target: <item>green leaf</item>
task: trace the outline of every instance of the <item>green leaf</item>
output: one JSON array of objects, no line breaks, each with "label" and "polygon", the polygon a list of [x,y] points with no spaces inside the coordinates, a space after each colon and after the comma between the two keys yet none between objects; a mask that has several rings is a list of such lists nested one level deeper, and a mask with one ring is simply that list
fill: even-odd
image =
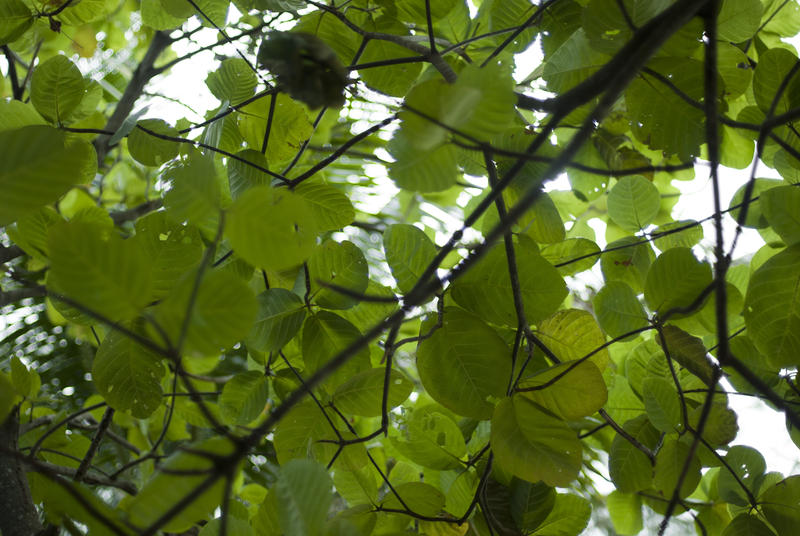
[{"label": "green leaf", "polygon": [[[236,159],[230,158],[227,167],[227,172],[232,199],[236,200],[241,196],[244,191],[252,187],[259,186],[269,186],[271,182],[271,177],[257,168],[246,164]],[[246,149],[237,153],[237,156],[247,161],[266,169],[268,168],[267,160],[261,152],[251,149]]]},{"label": "green leaf", "polygon": [[[472,269],[454,282],[451,286],[452,297],[456,303],[480,316],[487,321],[508,326],[518,326],[508,268],[508,263],[503,246],[496,246]],[[567,295],[566,283],[555,268],[529,247],[516,247],[516,254],[521,296],[525,307],[526,320],[530,323],[537,323],[554,313]]]},{"label": "green leaf", "polygon": [[255,420],[264,410],[268,401],[269,391],[268,377],[263,372],[255,371],[247,371],[235,375],[231,380],[225,383],[219,400],[221,412],[226,421],[234,424],[245,425]]},{"label": "green leaf", "polygon": [[0,132],[0,184],[4,201],[0,206],[0,225],[6,225],[38,209],[43,205],[54,202],[76,184],[86,182],[94,176],[96,169],[96,155],[92,145],[81,139],[63,133],[50,127],[36,125]]},{"label": "green leaf", "polygon": [[800,501],[800,476],[795,475],[782,480],[765,491],[759,499],[764,513],[768,521],[776,530],[778,536],[789,536],[795,533],[800,519],[800,513],[796,507]]},{"label": "green leaf", "polygon": [[432,406],[415,407],[407,418],[405,429],[400,431],[399,437],[391,436],[391,443],[402,455],[416,464],[438,470],[455,469],[461,467],[461,459],[467,451],[464,438],[457,424],[448,416],[436,410],[437,406]]},{"label": "green leaf", "polygon": [[560,242],[544,246],[540,251],[543,258],[558,269],[559,273],[563,276],[573,275],[590,269],[600,259],[600,247],[594,242],[585,238],[569,238]]},{"label": "green leaf", "polygon": [[[303,106],[284,94],[279,94],[276,99],[266,154],[267,161],[273,164],[279,164],[288,161],[293,158],[300,147],[313,133],[312,125]],[[265,96],[239,109],[239,129],[249,148],[260,151],[264,140],[267,125],[269,120],[270,98]]]},{"label": "green leaf", "polygon": [[[666,346],[665,351],[669,351],[670,357],[703,381],[708,386],[712,386],[713,366],[707,356],[707,351],[701,339],[692,336],[679,328],[672,325],[667,325],[662,328],[662,332]],[[659,343],[663,342],[659,338]]]},{"label": "green leaf", "polygon": [[542,78],[547,82],[547,86],[550,91],[561,93],[566,91],[577,85],[595,72],[608,61],[609,57],[593,48],[583,29],[579,29],[572,34],[554,53],[549,56],[548,61],[544,63],[544,68],[542,72]]},{"label": "green leaf", "polygon": [[690,248],[698,244],[703,239],[703,231],[698,222],[691,220],[680,220],[661,225],[652,233],[655,236],[654,243],[657,248],[662,251],[677,247],[686,247]]},{"label": "green leaf", "polygon": [[364,293],[367,287],[369,278],[367,262],[363,252],[353,243],[346,240],[340,243],[330,240],[316,247],[307,264],[314,304],[329,309],[348,309],[358,303],[359,299],[330,288],[326,288],[326,284],[336,285],[350,291],[356,295],[360,295]]},{"label": "green leaf", "polygon": [[[366,85],[376,91],[395,97],[404,97],[421,72],[422,64],[418,62],[402,63],[395,65],[388,65],[384,67],[359,69],[359,75]],[[358,63],[364,64],[401,58],[409,57],[409,50],[397,44],[387,41],[374,39],[369,41]]]},{"label": "green leaf", "polygon": [[537,528],[547,517],[554,508],[557,496],[556,490],[542,482],[532,483],[514,478],[511,483],[510,489],[511,495],[510,506],[511,514],[517,526],[524,531],[531,531]]},{"label": "green leaf", "polygon": [[[653,482],[653,467],[647,455],[622,436],[617,434],[614,438],[609,453],[609,474],[618,491],[624,493],[631,493],[650,488]],[[624,423],[623,429],[644,446],[652,449],[660,440],[660,434],[650,423],[644,414]]]},{"label": "green leaf", "polygon": [[239,104],[254,95],[257,83],[256,75],[246,61],[241,58],[228,58],[222,61],[218,69],[209,73],[205,82],[212,94],[220,101],[226,101],[234,105]]},{"label": "green leaf", "polygon": [[132,240],[124,240],[117,235],[114,229],[79,223],[61,223],[52,227],[49,232],[48,243],[51,265],[48,277],[48,286],[51,290],[64,295],[88,309],[113,321],[132,319],[151,301],[153,286],[152,267],[139,243]]},{"label": "green leaf", "polygon": [[153,298],[158,299],[165,297],[171,290],[184,273],[196,266],[200,261],[203,253],[203,244],[199,232],[193,228],[168,222],[165,212],[155,212],[141,218],[135,224],[136,232],[135,239],[140,244],[153,271]]},{"label": "green leaf", "polygon": [[[445,506],[445,496],[437,489],[429,484],[421,482],[408,482],[395,486],[396,495],[390,491],[382,503],[381,507],[392,509],[405,510],[403,503],[412,511],[424,516],[436,517]],[[401,503],[397,496],[398,496],[404,501]]]},{"label": "green leaf", "polygon": [[40,114],[50,122],[61,123],[69,119],[73,111],[78,107],[86,92],[86,83],[79,69],[67,57],[58,55],[45,61],[35,68],[31,81],[31,102]]},{"label": "green leaf", "polygon": [[491,443],[496,461],[502,469],[518,477],[531,482],[543,481],[550,486],[566,487],[576,478],[581,467],[581,444],[576,434],[565,422],[542,409],[535,403],[520,395],[502,399],[496,407],[492,418]]},{"label": "green leaf", "polygon": [[543,191],[538,197],[536,201],[520,222],[525,225],[525,233],[538,243],[547,244],[559,243],[563,241],[565,237],[565,231],[563,222],[551,197]]},{"label": "green leaf", "polygon": [[642,395],[649,420],[655,428],[664,433],[673,433],[682,429],[682,419],[680,401],[675,387],[666,379],[655,377],[650,377],[643,380],[642,389]]},{"label": "green leaf", "polygon": [[186,17],[176,17],[170,14],[163,8],[161,0],[142,0],[141,7],[142,22],[146,25],[155,30],[171,30],[181,25],[186,19]]},{"label": "green leaf", "polygon": [[219,213],[221,205],[221,193],[215,167],[213,161],[196,153],[185,162],[168,167],[161,177],[170,183],[170,189],[164,197],[164,205],[171,219],[176,222],[188,222],[213,235],[218,227]]},{"label": "green leaf", "polygon": [[278,189],[265,186],[260,186],[248,190],[230,207],[226,221],[226,235],[238,256],[254,266],[270,271],[281,271],[297,266],[309,258],[315,243],[316,231],[311,210],[303,198],[285,189]]},{"label": "green leaf", "polygon": [[717,16],[718,34],[720,39],[734,43],[740,43],[752,37],[759,27],[762,14],[762,3],[758,0],[723,0],[721,4],[721,8]]},{"label": "green leaf", "polygon": [[155,474],[126,506],[130,521],[136,526],[143,528],[158,520],[181,501],[188,500],[187,504],[161,526],[161,530],[169,532],[182,532],[188,530],[198,521],[207,518],[222,501],[224,494],[225,478],[220,478],[206,490],[198,492],[198,487],[214,470],[215,456],[225,456],[233,453],[233,444],[224,437],[214,437],[188,446],[189,449],[179,450],[164,462],[160,471]]},{"label": "green leaf", "polygon": [[520,382],[517,390],[524,396],[558,416],[566,420],[577,420],[583,417],[591,415],[603,407],[607,400],[607,389],[600,371],[592,361],[566,361],[551,367],[545,371],[539,373]]},{"label": "green leaf", "polygon": [[[736,437],[739,430],[736,413],[724,404],[714,402],[711,406],[703,432],[703,438],[711,445],[715,447],[724,446],[733,441]],[[696,430],[698,426],[702,412],[702,406],[698,406],[691,411],[689,415],[689,423]]]},{"label": "green leaf", "polygon": [[[438,402],[457,414],[478,419],[490,419],[494,405],[490,397],[504,397],[508,385],[511,368],[510,352],[504,341],[488,326],[475,316],[457,308],[450,307],[445,310],[443,324],[428,338],[421,342],[417,351],[417,366],[421,382],[429,394]],[[421,332],[425,332],[431,327],[429,322],[422,325]]]},{"label": "green leaf", "polygon": [[[712,282],[711,268],[707,263],[703,263],[697,260],[689,248],[673,248],[661,254],[656,260],[648,272],[644,292],[645,300],[651,309],[662,314],[677,308],[686,308],[695,303]],[[681,312],[681,314],[690,314],[695,311]]]},{"label": "green leaf", "polygon": [[19,396],[26,398],[34,396],[37,394],[36,392],[41,385],[40,380],[37,383],[34,379],[34,374],[37,379],[39,375],[34,371],[29,370],[18,357],[13,357],[10,362],[11,374],[11,380],[15,390]]},{"label": "green leaf", "polygon": [[513,92],[514,84],[510,69],[498,62],[492,62],[483,67],[479,67],[475,64],[469,64],[460,72],[457,80],[448,93],[442,107],[440,119],[461,133],[482,140],[487,140],[493,135],[505,131],[511,124],[514,118],[514,106],[516,98]]},{"label": "green leaf", "polygon": [[109,405],[117,411],[128,412],[135,417],[142,419],[149,417],[162,403],[162,394],[161,381],[165,373],[165,368],[161,361],[161,357],[148,350],[118,331],[111,331],[99,346],[92,365],[92,379],[98,391]]},{"label": "green leaf", "polygon": [[746,513],[742,513],[735,517],[724,530],[721,536],[773,536],[776,534],[757,517]]},{"label": "green leaf", "polygon": [[454,185],[458,177],[457,158],[457,152],[452,145],[446,144],[427,150],[418,149],[412,145],[400,129],[390,143],[389,150],[395,160],[389,167],[389,175],[399,188],[426,193],[443,191]]},{"label": "green leaf", "polygon": [[609,243],[601,257],[601,270],[606,281],[621,281],[628,284],[637,294],[643,290],[648,273],[655,256],[649,243],[637,237],[631,236]]},{"label": "green leaf", "polygon": [[188,272],[175,286],[171,293],[157,306],[154,312],[156,321],[172,345],[178,345],[183,333],[184,353],[196,357],[215,356],[221,351],[228,349],[247,335],[251,328],[257,312],[257,302],[250,288],[238,277],[231,272],[218,270],[207,270],[194,291],[198,274],[194,271]]},{"label": "green leaf", "polygon": [[273,288],[265,291],[257,296],[258,310],[253,326],[245,341],[248,346],[262,352],[271,352],[278,351],[292,339],[300,329],[306,316],[305,306],[302,300],[295,294],[288,290],[280,288]]},{"label": "green leaf", "polygon": [[[302,353],[307,373],[313,373],[325,365],[338,354],[343,351],[350,345],[361,338],[361,332],[352,324],[340,316],[327,311],[321,311],[308,317],[303,325],[302,344]],[[326,383],[332,390],[360,372],[370,369],[369,352],[368,347],[363,347],[346,361],[346,363],[330,376]]]},{"label": "green leaf", "polygon": [[643,527],[642,504],[641,497],[635,494],[626,494],[615,490],[606,497],[606,504],[616,533],[622,535],[635,535],[639,533]]},{"label": "green leaf", "polygon": [[760,198],[763,213],[773,230],[778,233],[786,245],[790,246],[800,242],[800,190],[796,187],[787,185],[769,189],[762,194]]},{"label": "green leaf", "polygon": [[743,506],[749,506],[748,497],[742,488],[742,484],[750,490],[755,496],[766,469],[766,462],[760,452],[753,448],[741,445],[737,445],[730,448],[725,457],[726,462],[737,475],[733,475],[728,469],[721,469],[718,479],[719,494],[721,499],[734,505]]},{"label": "green leaf", "polygon": [[339,189],[331,185],[306,181],[301,184],[293,191],[305,200],[311,211],[317,228],[321,232],[339,230],[355,221],[355,211],[348,197]]},{"label": "green leaf", "polygon": [[609,360],[608,352],[603,346],[606,341],[605,337],[593,316],[587,311],[579,309],[565,309],[558,311],[553,315],[540,323],[536,333],[544,344],[562,361],[583,359],[591,354],[589,359],[600,371],[604,370]]},{"label": "green leaf", "polygon": [[600,290],[591,301],[598,321],[604,332],[614,339],[636,330],[646,327],[649,323],[647,315],[642,305],[631,288],[621,281],[608,281]]},{"label": "green leaf", "polygon": [[330,462],[330,456],[335,452],[336,448],[317,441],[321,439],[336,439],[328,422],[318,406],[309,401],[296,406],[278,423],[274,433],[274,447],[279,464],[284,465],[291,459],[313,457],[326,463]]},{"label": "green leaf", "polygon": [[592,513],[592,508],[588,500],[579,496],[567,493],[561,493],[556,496],[555,505],[548,516],[532,534],[544,536],[576,536],[582,533],[588,524]]},{"label": "green leaf", "polygon": [[0,100],[0,131],[12,130],[33,125],[45,125],[46,123],[31,104],[15,100]]},{"label": "green leaf", "polygon": [[411,225],[402,224],[388,226],[383,235],[383,246],[387,262],[399,289],[404,293],[410,292],[426,268],[433,260],[436,254],[436,247],[429,237],[421,230]]},{"label": "green leaf", "polygon": [[764,112],[770,111],[779,89],[784,89],[774,106],[774,114],[781,114],[798,105],[797,92],[800,87],[800,78],[796,74],[789,79],[788,85],[784,88],[784,81],[792,71],[798,59],[794,53],[784,48],[770,48],[760,55],[758,63],[753,76],[753,91],[757,105]]},{"label": "green leaf", "polygon": [[768,260],[752,274],[747,291],[743,313],[749,336],[759,351],[776,367],[800,365],[800,245],[795,245],[780,252]]},{"label": "green leaf", "polygon": [[138,127],[138,125],[156,134],[174,138],[179,136],[178,131],[161,119],[145,119],[138,122],[136,127],[130,133],[127,141],[128,149],[130,156],[143,165],[157,167],[174,158],[178,154],[181,143],[155,136]]},{"label": "green leaf", "polygon": [[22,35],[34,22],[34,17],[31,11],[22,0],[9,0],[0,5],[0,45],[5,45],[14,41]]},{"label": "green leaf", "polygon": [[328,510],[333,500],[331,479],[324,467],[313,461],[296,459],[288,462],[282,467],[274,489],[280,507],[278,511],[282,529],[287,534],[302,534],[310,536],[320,536],[327,516]]},{"label": "green leaf", "polygon": [[[762,203],[757,201],[753,201],[753,198],[759,197],[770,189],[783,185],[783,181],[774,179],[756,178],[754,184],[751,199],[743,226],[759,229],[765,228],[770,225],[762,211]],[[738,205],[743,204],[746,185],[742,185],[735,193],[730,202],[730,214],[734,219],[738,221],[741,209]]]},{"label": "green leaf", "polygon": [[[356,374],[337,388],[333,395],[333,401],[342,412],[365,417],[381,416],[381,407],[384,390],[385,368],[373,368],[366,371]],[[413,384],[401,373],[395,370],[391,370],[388,384],[387,407],[388,411],[398,406],[407,399],[413,390]]]},{"label": "green leaf", "polygon": [[677,493],[680,498],[686,498],[694,491],[701,479],[701,462],[696,456],[692,457],[687,469],[684,473],[684,465],[690,454],[690,446],[676,439],[666,439],[657,453],[654,474],[654,487],[666,498],[671,498],[677,486],[679,477],[685,475],[681,486]]},{"label": "green leaf", "polygon": [[641,175],[622,177],[610,191],[608,197],[608,210],[610,218],[618,225],[627,231],[636,232],[650,224],[659,212],[661,200],[658,188]]}]

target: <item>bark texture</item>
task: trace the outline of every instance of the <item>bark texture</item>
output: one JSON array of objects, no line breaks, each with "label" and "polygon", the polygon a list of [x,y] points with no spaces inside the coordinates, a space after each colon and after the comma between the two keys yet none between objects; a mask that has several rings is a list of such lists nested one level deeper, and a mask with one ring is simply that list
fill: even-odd
[{"label": "bark texture", "polygon": [[21,459],[11,453],[17,453],[17,442],[19,426],[18,412],[16,407],[0,427],[0,533],[4,536],[32,536],[39,533],[43,528],[33,501]]}]

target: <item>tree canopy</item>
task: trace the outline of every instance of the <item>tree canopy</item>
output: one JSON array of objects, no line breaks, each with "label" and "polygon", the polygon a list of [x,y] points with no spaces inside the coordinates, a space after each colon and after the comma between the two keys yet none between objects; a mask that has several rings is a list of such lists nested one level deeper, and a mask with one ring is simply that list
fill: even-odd
[{"label": "tree canopy", "polygon": [[[787,39],[800,33],[800,3],[787,0],[168,0],[3,0],[0,4],[0,267],[0,305],[5,318],[0,351],[0,531],[5,536],[44,534],[311,536],[482,536],[675,533],[790,536],[800,527],[800,476],[768,472],[764,456],[753,446],[733,445],[739,430],[732,397],[758,397],[766,410],[784,413],[791,438],[800,446],[800,131],[800,59]],[[714,202],[698,220],[674,219],[680,181],[711,182]],[[730,200],[720,194],[729,168],[744,170],[749,179]],[[744,229],[757,229],[764,247],[744,255],[737,247]],[[538,62],[526,73],[514,56],[533,49]],[[170,74],[191,63],[197,80]],[[195,93],[210,103],[207,110],[189,108]]]}]

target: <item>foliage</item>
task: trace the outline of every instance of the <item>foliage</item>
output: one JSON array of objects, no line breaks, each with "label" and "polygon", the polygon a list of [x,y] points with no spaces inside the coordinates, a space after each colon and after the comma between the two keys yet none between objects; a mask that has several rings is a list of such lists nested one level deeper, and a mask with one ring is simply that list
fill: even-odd
[{"label": "foliage", "polygon": [[[3,0],[0,4],[0,41],[5,63],[0,88],[0,262],[3,266],[0,301],[7,319],[0,364],[0,471],[9,477],[0,492],[0,533],[26,536],[48,526],[72,534],[400,535],[575,535],[593,530],[628,535],[676,526],[710,535],[791,535],[799,524],[800,475],[767,474],[764,457],[750,446],[730,446],[739,432],[731,396],[756,396],[785,415],[791,436],[800,446],[800,218],[799,59],[785,39],[800,33],[800,4],[776,0],[358,0]],[[695,178],[712,183],[715,201],[702,220],[676,220],[671,213],[681,191],[672,183]],[[159,107],[164,84],[203,93],[211,108],[175,121]],[[728,204],[720,196],[721,166],[750,170],[750,179]],[[765,246],[743,258],[734,249],[744,228],[757,229]],[[196,59],[205,88],[169,74]],[[515,53],[537,49],[542,61],[528,74],[515,64]],[[612,493],[598,491],[597,478],[611,479]],[[561,176],[570,189],[544,187]]]}]

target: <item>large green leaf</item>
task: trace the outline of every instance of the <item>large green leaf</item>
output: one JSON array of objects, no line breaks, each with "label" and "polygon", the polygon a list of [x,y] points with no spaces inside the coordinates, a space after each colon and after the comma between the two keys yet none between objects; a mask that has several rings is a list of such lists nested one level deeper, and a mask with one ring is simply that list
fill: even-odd
[{"label": "large green leaf", "polygon": [[[621,435],[615,435],[609,453],[609,474],[618,491],[625,493],[631,493],[650,488],[653,481],[653,467],[647,455]],[[649,448],[653,448],[660,440],[660,434],[650,423],[644,414],[623,424],[623,429],[640,443]]]},{"label": "large green leaf", "polygon": [[285,534],[301,534],[311,536],[321,536],[323,527],[326,520],[329,508],[333,500],[332,485],[330,477],[324,467],[313,461],[296,459],[288,462],[282,467],[274,488],[280,508],[278,509],[281,526]]},{"label": "large green leaf", "polygon": [[642,395],[649,420],[655,428],[664,433],[673,433],[682,429],[682,416],[680,402],[676,389],[668,380],[656,377],[644,378],[642,385]]},{"label": "large green leaf", "polygon": [[[770,48],[760,55],[753,79],[753,91],[757,105],[762,111],[767,112],[771,109],[779,89],[783,88],[783,81],[790,73],[798,60],[796,54],[784,48]],[[798,105],[797,92],[800,87],[800,78],[795,72],[788,85],[783,91],[775,104],[774,113],[779,115]]]},{"label": "large green leaf", "polygon": [[138,122],[136,127],[131,131],[128,137],[128,147],[131,157],[143,165],[157,167],[172,159],[178,154],[181,143],[159,137],[158,135],[176,139],[179,135],[176,129],[160,119],[145,119]]},{"label": "large green leaf", "polygon": [[162,176],[164,180],[169,181],[170,187],[164,198],[164,204],[171,219],[177,222],[188,222],[206,231],[213,236],[216,232],[221,204],[221,193],[216,171],[212,161],[196,153],[185,162],[168,167]]},{"label": "large green leaf", "polygon": [[[303,325],[302,344],[302,351],[307,373],[311,373],[317,371],[350,345],[361,338],[361,333],[355,326],[340,316],[327,311],[319,311],[318,313],[308,317]],[[332,389],[341,384],[360,372],[370,369],[369,352],[368,348],[364,347],[354,353],[325,383]]]},{"label": "large green leaf", "polygon": [[161,380],[165,371],[161,358],[141,346],[120,332],[112,331],[106,337],[98,348],[92,366],[92,379],[99,392],[111,407],[119,411],[128,411],[136,418],[147,418],[161,405],[163,392],[161,386]]},{"label": "large green leaf", "polygon": [[[385,508],[405,510],[404,503],[411,511],[421,515],[433,517],[437,515],[444,508],[445,502],[445,497],[443,493],[436,488],[427,483],[419,482],[407,482],[394,487],[394,492],[389,492],[380,506]],[[398,497],[402,498],[402,504]]]},{"label": "large green leaf", "polygon": [[681,486],[678,490],[678,497],[683,498],[688,497],[697,486],[701,478],[701,462],[695,455],[690,460],[686,472],[684,468],[687,459],[691,453],[689,445],[676,439],[666,439],[657,453],[654,474],[654,487],[666,498],[671,498],[677,487],[679,479],[683,475],[683,480]]},{"label": "large green leaf", "polygon": [[550,513],[531,535],[552,536],[576,536],[582,533],[589,523],[592,511],[592,507],[588,500],[580,496],[568,493],[560,493],[556,497],[554,506]]},{"label": "large green leaf", "polygon": [[246,345],[262,352],[271,352],[279,350],[295,336],[302,326],[306,314],[304,302],[294,293],[286,289],[274,288],[265,291],[257,296],[258,304],[258,311],[252,328],[246,339]]},{"label": "large green leaf", "polygon": [[[487,321],[508,326],[514,326],[518,324],[505,251],[501,246],[496,246],[473,268],[451,285],[452,296],[456,303],[480,316]],[[554,267],[529,247],[516,247],[516,254],[521,296],[523,300],[526,317],[529,323],[537,323],[556,311],[567,294],[566,282]]]},{"label": "large green leaf", "polygon": [[598,245],[591,240],[584,238],[569,238],[560,242],[544,246],[540,251],[541,254],[544,258],[558,269],[562,276],[572,275],[589,269],[600,259],[600,249]]},{"label": "large green leaf", "polygon": [[[446,308],[442,325],[428,338],[421,342],[417,351],[417,366],[421,381],[427,392],[437,401],[457,414],[479,419],[489,419],[494,405],[492,398],[499,398],[505,395],[511,371],[510,351],[498,334],[475,316],[457,308]],[[425,330],[432,328],[431,321],[421,327]]]},{"label": "large green leaf", "polygon": [[800,517],[797,506],[800,501],[800,476],[794,475],[779,482],[768,489],[761,495],[760,500],[765,515],[770,524],[776,529],[778,536],[790,536],[796,532]]},{"label": "large green leaf", "polygon": [[593,48],[583,29],[579,29],[568,38],[548,59],[543,68],[542,75],[550,90],[556,92],[564,92],[574,87],[596,71],[609,60],[607,56]]},{"label": "large green leaf", "polygon": [[614,526],[616,533],[622,535],[636,535],[643,529],[642,504],[641,497],[635,494],[622,493],[616,490],[606,496],[606,502],[610,517]]},{"label": "large green leaf", "polygon": [[522,392],[525,397],[566,420],[576,420],[583,417],[592,415],[601,408],[607,402],[607,389],[600,371],[592,361],[568,361],[557,365],[524,380],[518,384],[518,390]]},{"label": "large green leaf", "polygon": [[96,169],[96,155],[92,145],[81,139],[66,134],[47,126],[32,125],[17,129],[0,131],[0,187],[3,193],[3,201],[0,205],[0,225],[6,225],[44,205],[55,201],[73,185],[85,182],[94,176]]},{"label": "large green leaf", "polygon": [[421,230],[411,225],[403,224],[396,224],[387,228],[383,235],[383,245],[387,262],[401,292],[408,293],[418,281],[425,269],[436,256],[436,247],[428,236]]},{"label": "large green leaf", "polygon": [[133,319],[152,299],[153,284],[152,267],[139,243],[133,240],[124,240],[117,235],[114,229],[81,223],[62,223],[52,227],[49,232],[48,243],[51,265],[48,277],[48,288],[57,293],[62,294],[91,311],[113,321]]},{"label": "large green leaf", "polygon": [[198,486],[214,472],[215,456],[225,456],[233,453],[233,444],[224,437],[215,437],[190,445],[191,449],[179,450],[165,461],[158,472],[151,478],[140,491],[125,507],[131,522],[136,526],[143,528],[158,520],[180,502],[186,500],[187,504],[162,525],[161,529],[170,532],[182,532],[190,529],[196,522],[206,518],[223,501],[225,480],[220,476],[214,484],[198,493]]},{"label": "large green leaf", "polygon": [[650,224],[659,212],[661,200],[658,188],[641,175],[622,177],[610,191],[608,197],[608,205],[609,217],[618,225],[627,231],[636,232]]},{"label": "large green leaf", "polygon": [[720,39],[734,43],[740,43],[752,37],[759,27],[762,13],[762,3],[758,0],[723,0],[720,11],[717,17],[718,33]]},{"label": "large green leaf", "polygon": [[169,339],[170,345],[178,345],[183,336],[183,349],[185,354],[199,357],[216,355],[221,351],[228,349],[247,335],[251,328],[258,308],[256,300],[250,288],[239,278],[231,272],[219,270],[206,271],[201,281],[197,282],[197,273],[193,271],[187,273],[176,285],[172,291],[155,309],[155,319],[160,327],[159,333],[164,333]]},{"label": "large green leaf", "polygon": [[593,316],[587,311],[579,309],[564,309],[558,311],[550,317],[540,323],[536,333],[544,345],[562,361],[583,359],[591,353],[590,360],[600,371],[604,370],[609,360],[608,349],[602,348],[606,341],[605,337]]},{"label": "large green leaf", "polygon": [[51,58],[37,66],[31,79],[31,101],[39,113],[47,120],[56,123],[61,123],[69,119],[71,114],[78,106],[86,93],[87,85],[79,69],[67,57],[58,55]]},{"label": "large green leaf", "polygon": [[[228,162],[227,168],[227,172],[231,196],[234,200],[238,199],[245,190],[255,186],[268,186],[271,181],[271,177],[259,169],[240,160],[231,158]],[[239,158],[266,169],[268,165],[266,158],[261,152],[251,149],[246,149],[237,153]]]},{"label": "large green leaf", "polygon": [[[703,263],[697,260],[689,248],[673,248],[661,254],[653,264],[648,273],[644,291],[645,300],[651,309],[663,314],[673,309],[683,309],[695,304],[712,282],[711,268],[707,263]],[[680,311],[681,314],[690,314],[695,311]]]},{"label": "large green leaf", "polygon": [[[333,401],[339,409],[345,413],[368,417],[381,416],[381,408],[384,391],[385,368],[373,368],[355,375],[339,386],[333,394]],[[387,409],[391,410],[406,400],[413,390],[413,384],[401,373],[395,370],[391,370],[388,384]]]},{"label": "large green leaf", "polygon": [[800,364],[800,245],[795,245],[780,252],[768,260],[752,274],[746,294],[744,316],[749,336],[763,355],[775,366],[786,367]]},{"label": "large green leaf", "polygon": [[538,527],[547,517],[554,508],[557,497],[555,489],[541,482],[532,483],[514,478],[511,483],[510,489],[511,495],[510,499],[511,514],[515,521],[517,526],[524,531],[530,531]]},{"label": "large green leaf", "polygon": [[499,402],[495,409],[492,419],[491,442],[496,461],[502,469],[518,477],[531,482],[543,481],[549,485],[563,487],[569,485],[578,475],[581,465],[581,444],[576,434],[565,422],[549,413],[533,402],[519,394]]},{"label": "large green leaf", "polygon": [[269,390],[268,377],[258,371],[247,371],[236,375],[224,385],[220,398],[220,408],[223,416],[229,423],[244,425],[253,421],[263,412],[268,402]]},{"label": "large green leaf", "polygon": [[735,517],[725,529],[722,533],[722,536],[775,536],[775,533],[762,521],[757,517],[753,515],[742,513]]},{"label": "large green leaf", "polygon": [[721,468],[718,480],[718,486],[720,498],[725,501],[738,506],[746,506],[750,503],[746,493],[742,488],[742,484],[755,495],[756,495],[766,468],[766,461],[759,451],[751,447],[737,445],[730,448],[724,459],[731,470]]},{"label": "large green leaf", "polygon": [[25,32],[34,23],[34,17],[32,12],[22,0],[9,0],[0,5],[0,45],[5,45],[15,40]]},{"label": "large green leaf", "polygon": [[398,437],[391,436],[392,445],[404,456],[410,460],[422,466],[439,470],[454,469],[461,467],[461,459],[467,451],[463,435],[457,424],[448,416],[436,410],[437,406],[422,406],[414,409],[407,418],[405,428]]},{"label": "large green leaf", "polygon": [[615,338],[647,326],[649,322],[644,308],[631,288],[621,281],[609,281],[601,288],[592,301],[598,322],[604,331],[610,336]]},{"label": "large green leaf", "polygon": [[295,193],[304,199],[309,207],[316,223],[317,229],[322,232],[338,230],[354,222],[355,216],[355,211],[348,197],[337,187],[327,184],[305,181],[295,188]]},{"label": "large green leaf", "polygon": [[760,198],[763,213],[773,230],[778,233],[788,247],[800,241],[800,190],[796,187],[787,185],[769,189],[762,194]]},{"label": "large green leaf", "polygon": [[[316,247],[307,264],[313,296],[313,301],[321,307],[329,309],[346,309],[350,308],[360,301],[356,296],[363,294],[367,287],[369,279],[367,262],[363,252],[353,243],[346,240],[340,243],[330,240]],[[356,295],[350,295],[333,288],[327,288],[326,285],[336,285]]]},{"label": "large green leaf", "polygon": [[642,241],[639,237],[630,236],[608,244],[601,258],[601,270],[606,281],[621,281],[628,284],[637,294],[643,290],[648,272],[655,256],[651,247],[648,242]]},{"label": "large green leaf", "polygon": [[245,60],[241,58],[228,58],[222,61],[218,69],[210,73],[206,79],[206,84],[214,96],[221,101],[226,101],[231,104],[239,104],[253,95],[257,84],[257,78],[253,71]]},{"label": "large green leaf", "polygon": [[[269,162],[278,164],[289,160],[294,156],[301,145],[313,132],[312,125],[303,106],[284,94],[279,94],[276,99],[266,153],[266,157]],[[260,151],[264,142],[265,134],[269,118],[270,98],[264,97],[244,107],[239,110],[239,128],[249,148]]]},{"label": "large green leaf", "polygon": [[448,144],[439,145],[428,150],[421,150],[411,144],[407,136],[403,135],[403,131],[398,131],[390,145],[390,151],[396,161],[389,166],[389,176],[393,179],[397,186],[403,189],[422,192],[436,192],[446,190],[455,184],[458,177],[457,156],[455,148]]},{"label": "large green leaf", "polygon": [[310,256],[315,242],[316,232],[312,212],[303,198],[284,189],[277,189],[265,186],[259,186],[246,191],[231,207],[227,217],[226,234],[237,255],[256,267],[272,271],[278,271],[291,268],[300,264]]},{"label": "large green leaf", "polygon": [[159,299],[166,296],[185,272],[197,265],[201,260],[203,249],[203,244],[199,232],[193,228],[169,222],[165,212],[155,212],[137,220],[135,227],[136,231],[135,239],[142,247],[153,272],[153,297]]}]

